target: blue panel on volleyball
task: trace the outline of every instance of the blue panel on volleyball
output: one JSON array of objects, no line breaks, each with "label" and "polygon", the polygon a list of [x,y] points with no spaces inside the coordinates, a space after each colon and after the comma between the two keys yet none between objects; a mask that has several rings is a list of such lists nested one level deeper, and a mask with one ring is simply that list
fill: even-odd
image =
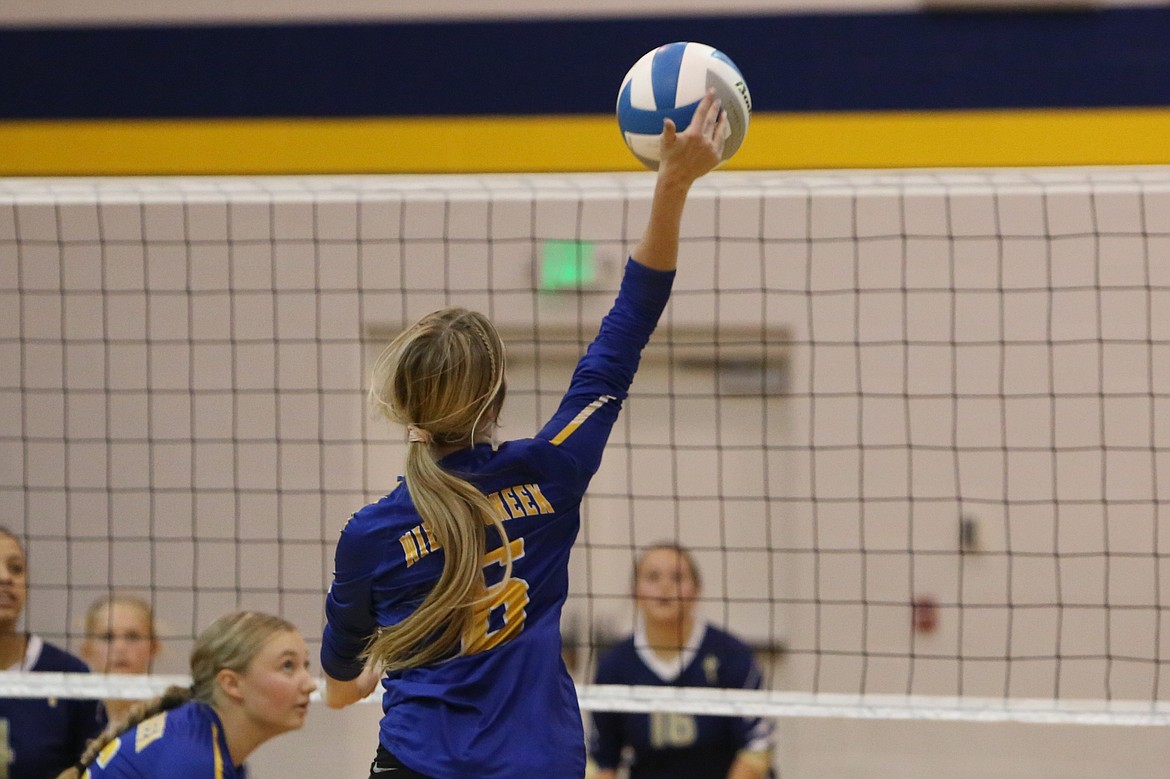
[{"label": "blue panel on volleyball", "polygon": [[[617,112],[622,129],[627,132],[651,135],[661,133],[663,126],[663,119],[668,117],[673,120],[678,130],[684,130],[689,124],[698,101],[679,107],[665,109],[647,110],[634,108],[631,103],[631,84],[627,83],[620,94]],[[658,84],[654,86],[657,93]],[[673,100],[673,92],[670,99]]]},{"label": "blue panel on volleyball", "polygon": [[678,82],[683,55],[687,44],[683,42],[670,44],[659,48],[654,55],[651,69],[653,90],[656,107],[669,108],[675,105],[678,88]]}]

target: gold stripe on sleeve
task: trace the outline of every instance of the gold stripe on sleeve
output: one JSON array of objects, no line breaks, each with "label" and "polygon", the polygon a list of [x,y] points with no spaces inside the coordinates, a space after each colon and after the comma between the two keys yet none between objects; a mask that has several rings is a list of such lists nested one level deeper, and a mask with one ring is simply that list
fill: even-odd
[{"label": "gold stripe on sleeve", "polygon": [[214,763],[214,775],[215,779],[223,779],[223,757],[220,750],[219,741],[219,731],[216,725],[212,723],[212,736]]},{"label": "gold stripe on sleeve", "polygon": [[608,402],[615,399],[613,396],[606,395],[602,395],[581,410],[576,417],[563,428],[550,442],[554,445],[559,445],[569,437],[582,424],[595,412]]}]

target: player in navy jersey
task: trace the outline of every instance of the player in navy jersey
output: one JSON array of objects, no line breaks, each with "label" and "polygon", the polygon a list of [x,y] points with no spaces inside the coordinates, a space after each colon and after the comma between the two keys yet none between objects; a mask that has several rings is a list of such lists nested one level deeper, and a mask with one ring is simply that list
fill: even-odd
[{"label": "player in navy jersey", "polygon": [[618,297],[574,375],[556,413],[534,438],[491,444],[505,393],[505,352],[494,326],[480,314],[448,308],[425,317],[393,341],[376,364],[370,392],[374,405],[393,421],[406,425],[408,443],[403,482],[387,497],[358,511],[343,529],[336,552],[334,578],[327,599],[321,662],[326,673],[325,703],[338,708],[366,697],[383,677],[383,720],[371,777],[450,779],[581,779],[585,769],[584,733],[574,686],[561,658],[560,615],[567,595],[569,554],[580,525],[579,509],[648,340],[669,298],[677,257],[681,217],[691,185],[720,161],[726,120],[712,91],[699,105],[688,129],[679,133],[668,119],[648,224],[626,267]]},{"label": "player in navy jersey", "polygon": [[[634,592],[639,617],[635,634],[610,649],[599,661],[595,682],[599,684],[760,689],[762,679],[750,648],[733,636],[696,618],[695,613],[701,582],[692,554],[677,545],[663,544],[646,549],[635,565]],[[696,715],[670,712],[635,713],[594,712],[589,755],[595,767],[590,779],[613,779],[622,763],[627,765],[630,779],[759,779],[770,775],[773,723],[766,719]]]},{"label": "player in navy jersey", "polygon": [[[27,779],[50,779],[75,762],[89,740],[102,729],[98,701],[74,699],[0,699],[0,777]],[[79,673],[89,671],[81,660],[34,635],[17,630],[17,624],[26,602],[28,590],[28,566],[23,548],[14,534],[0,527],[0,671],[65,672]]]},{"label": "player in navy jersey", "polygon": [[316,682],[308,670],[308,649],[294,625],[278,617],[256,612],[237,612],[217,619],[197,637],[189,662],[193,681],[190,688],[171,687],[164,695],[137,708],[123,725],[113,726],[89,747],[76,766],[60,775],[59,779],[202,779],[246,779],[245,759],[260,745],[275,736],[302,727]]}]

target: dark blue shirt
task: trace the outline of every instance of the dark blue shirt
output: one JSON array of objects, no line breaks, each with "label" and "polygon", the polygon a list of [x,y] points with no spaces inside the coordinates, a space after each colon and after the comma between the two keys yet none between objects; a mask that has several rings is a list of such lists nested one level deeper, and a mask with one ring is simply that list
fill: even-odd
[{"label": "dark blue shirt", "polygon": [[[662,712],[598,712],[594,712],[590,744],[590,756],[603,769],[617,769],[623,759],[623,750],[630,749],[630,779],[724,779],[740,751],[765,752],[772,750],[773,722],[763,719]],[[647,686],[656,685],[741,689],[759,689],[763,681],[750,648],[728,633],[707,624],[698,643],[683,654],[681,667],[665,673],[649,648],[638,644],[633,636],[614,646],[600,658],[595,683]]]},{"label": "dark blue shirt", "polygon": [[[99,713],[99,702],[95,700],[50,698],[46,699],[0,699],[0,764],[6,763],[7,776],[23,779],[55,779],[60,772],[76,763],[90,740],[98,734],[104,725]],[[28,670],[35,672],[84,673],[90,671],[84,662],[68,653],[31,635],[30,646],[40,645],[39,655]]]}]

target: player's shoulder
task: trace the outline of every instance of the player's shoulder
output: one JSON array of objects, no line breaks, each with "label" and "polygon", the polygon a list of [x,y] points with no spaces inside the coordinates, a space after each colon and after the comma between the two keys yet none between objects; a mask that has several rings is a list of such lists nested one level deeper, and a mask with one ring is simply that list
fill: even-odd
[{"label": "player's shoulder", "polygon": [[134,741],[143,748],[155,742],[166,743],[168,753],[200,753],[212,745],[218,720],[210,707],[197,701],[189,701],[182,705],[154,715],[145,719],[129,732],[134,734]]},{"label": "player's shoulder", "polygon": [[615,643],[601,653],[598,662],[598,675],[612,674],[625,669],[632,663],[637,661],[637,653],[633,636],[631,635]]},{"label": "player's shoulder", "polygon": [[704,663],[708,663],[717,670],[721,686],[756,686],[759,680],[759,670],[754,650],[740,638],[723,629],[708,625],[699,650]]},{"label": "player's shoulder", "polygon": [[619,658],[623,656],[636,655],[635,643],[635,639],[633,635],[628,635],[612,644],[602,653],[602,657]]},{"label": "player's shoulder", "polygon": [[548,485],[573,485],[581,478],[581,469],[572,451],[552,441],[558,431],[545,429],[533,437],[511,440],[501,446],[497,482],[502,482],[511,477],[504,475],[509,472],[520,475],[523,479],[540,481]]},{"label": "player's shoulder", "polygon": [[178,707],[148,717],[107,745],[95,760],[96,768],[107,769],[111,773],[96,772],[96,777],[142,775],[150,776],[191,777],[216,776],[215,767],[223,764],[224,758],[217,737],[214,714],[204,704],[189,702]]},{"label": "player's shoulder", "polygon": [[522,460],[540,455],[540,453],[548,451],[551,445],[547,440],[533,436],[507,440],[500,444],[497,450],[497,454],[509,460]]},{"label": "player's shoulder", "polygon": [[81,659],[62,649],[45,641],[41,648],[40,655],[33,667],[33,671],[44,672],[69,672],[73,673],[88,672],[89,668]]},{"label": "player's shoulder", "polygon": [[469,479],[506,480],[514,478],[516,474],[540,469],[549,453],[556,450],[547,440],[535,437],[520,437],[500,442],[494,447],[489,444],[479,444],[472,448],[455,452],[443,459],[442,464]]},{"label": "player's shoulder", "polygon": [[515,485],[536,482],[545,484],[558,482],[574,475],[565,469],[572,467],[561,450],[545,438],[529,437],[506,440],[495,446],[485,443],[478,444],[474,447],[453,452],[442,459],[441,464],[444,469],[475,484],[486,495]]},{"label": "player's shoulder", "polygon": [[750,659],[753,655],[753,650],[745,641],[733,634],[714,625],[708,624],[702,643],[703,648],[707,650],[730,656],[739,655]]},{"label": "player's shoulder", "polygon": [[191,700],[156,716],[167,721],[167,727],[174,733],[184,735],[188,734],[200,736],[213,733],[213,726],[218,725],[218,720],[212,708],[206,704],[196,700]]},{"label": "player's shoulder", "polygon": [[401,527],[405,527],[418,523],[418,515],[404,483],[400,481],[398,487],[384,497],[361,508],[352,515],[342,528],[343,536],[353,539],[365,539],[392,532]]},{"label": "player's shoulder", "polygon": [[220,747],[218,739],[218,719],[209,705],[196,701],[190,701],[175,708],[145,720],[137,726],[135,734],[135,745],[138,751],[144,751],[154,741],[161,747],[156,754],[165,758],[168,765],[188,765],[197,767],[216,764],[216,753]]}]

